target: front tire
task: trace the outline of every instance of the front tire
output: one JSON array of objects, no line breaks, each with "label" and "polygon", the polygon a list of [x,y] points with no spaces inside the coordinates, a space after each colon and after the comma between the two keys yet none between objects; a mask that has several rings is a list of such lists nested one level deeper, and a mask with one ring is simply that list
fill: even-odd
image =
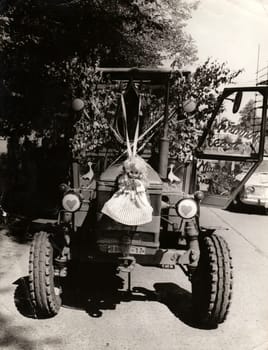
[{"label": "front tire", "polygon": [[233,280],[232,269],[233,269],[230,251],[226,242],[223,238],[214,234],[201,237],[200,242],[200,258],[198,266],[192,277],[192,289],[193,309],[196,321],[205,327],[210,328],[215,328],[226,319],[230,307],[232,295],[232,286]]},{"label": "front tire", "polygon": [[29,269],[29,284],[31,300],[35,309],[36,315],[39,318],[47,318],[55,316],[58,313],[61,306],[61,299],[60,295],[61,289],[60,285],[54,275],[53,258],[54,252],[49,233],[42,231],[35,234],[30,250]]}]

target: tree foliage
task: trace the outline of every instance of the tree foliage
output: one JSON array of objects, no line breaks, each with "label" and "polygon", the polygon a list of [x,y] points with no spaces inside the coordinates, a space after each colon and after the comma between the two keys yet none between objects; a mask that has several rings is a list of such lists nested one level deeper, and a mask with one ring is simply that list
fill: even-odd
[{"label": "tree foliage", "polygon": [[196,5],[196,1],[174,0],[128,0],[67,0],[45,1],[33,0],[15,1],[2,3],[2,14],[0,18],[0,51],[1,73],[5,88],[10,93],[10,98],[6,98],[1,128],[4,134],[17,133],[23,135],[29,133],[33,129],[44,136],[49,136],[56,117],[70,114],[70,106],[67,102],[75,95],[85,96],[89,89],[83,79],[85,67],[106,66],[155,66],[161,63],[162,59],[175,54],[179,54],[179,65],[191,62],[196,59],[196,49],[190,36],[184,31],[184,27]]},{"label": "tree foliage", "polygon": [[[79,159],[85,158],[89,151],[95,150],[112,141],[107,114],[107,110],[114,107],[117,101],[117,91],[96,88],[102,79],[101,74],[96,72],[96,66],[137,66],[142,67],[159,65],[164,58],[176,56],[173,66],[171,97],[171,107],[176,109],[176,117],[170,120],[171,153],[176,154],[182,161],[194,148],[201,130],[214,106],[220,86],[231,81],[239,72],[231,72],[226,65],[208,60],[195,71],[190,81],[182,81],[178,69],[196,60],[196,49],[191,37],[185,32],[184,27],[196,7],[197,1],[173,0],[113,0],[109,1],[99,0],[32,0],[14,1],[7,4],[0,18],[0,58],[3,83],[8,95],[1,116],[1,126],[2,134],[20,136],[31,135],[34,142],[42,139],[53,145],[70,133],[73,115],[70,102],[76,97],[82,98],[86,104],[85,109],[88,113],[88,117],[84,114],[75,122],[72,138],[72,150],[75,157]],[[162,113],[161,100],[146,95],[150,124]],[[198,101],[197,113],[186,117],[182,107],[183,103],[188,97]]]},{"label": "tree foliage", "polygon": [[[205,63],[199,66],[189,79],[182,78],[179,70],[173,70],[171,77],[170,99],[169,110],[174,112],[169,120],[170,155],[177,158],[180,161],[185,161],[190,157],[207,122],[216,106],[217,98],[224,85],[230,83],[239,75],[240,71],[231,71],[224,62],[224,64],[208,59]],[[111,121],[108,117],[107,111],[111,109],[115,111],[118,100],[118,93],[120,93],[120,86],[116,87],[112,90],[106,89],[97,90],[97,85],[101,81],[102,77],[92,71],[93,75],[88,83],[83,84],[90,84],[86,108],[89,118],[84,114],[80,120],[75,124],[76,130],[75,136],[73,140],[74,152],[80,159],[88,157],[89,152],[111,142],[119,147],[110,131],[109,126]],[[143,92],[142,97],[142,107],[143,115],[146,115],[146,122],[143,131],[157,120],[163,114],[164,98]],[[154,131],[154,137],[150,140],[157,151],[159,140],[161,136],[162,128],[160,127]],[[183,107],[185,101],[196,101],[196,109],[190,114],[186,112]],[[86,73],[84,77],[86,80],[88,76]],[[94,87],[91,85],[95,79]]]},{"label": "tree foliage", "polygon": [[[177,118],[173,118],[170,122],[170,130],[169,134],[170,140],[170,153],[183,162],[190,157],[198,142],[198,140],[208,120],[216,106],[217,99],[224,85],[231,83],[241,72],[241,70],[233,71],[228,67],[226,63],[220,63],[209,58],[194,71],[190,80],[182,81],[174,76],[175,81],[172,86],[171,93],[171,103],[176,105],[177,109]],[[187,114],[183,109],[183,102],[189,99],[193,99],[197,103],[195,111],[191,114]]]},{"label": "tree foliage", "polygon": [[248,101],[244,108],[240,111],[241,119],[240,125],[244,127],[245,128],[247,128],[251,129],[252,127],[252,122],[255,118],[256,110],[256,102],[252,99]]}]

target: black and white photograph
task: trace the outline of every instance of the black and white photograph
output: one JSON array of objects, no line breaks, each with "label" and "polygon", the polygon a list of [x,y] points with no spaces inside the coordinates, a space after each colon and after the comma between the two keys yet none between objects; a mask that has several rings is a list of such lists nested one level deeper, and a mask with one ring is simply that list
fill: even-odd
[{"label": "black and white photograph", "polygon": [[268,16],[268,0],[0,0],[0,350],[268,350]]}]

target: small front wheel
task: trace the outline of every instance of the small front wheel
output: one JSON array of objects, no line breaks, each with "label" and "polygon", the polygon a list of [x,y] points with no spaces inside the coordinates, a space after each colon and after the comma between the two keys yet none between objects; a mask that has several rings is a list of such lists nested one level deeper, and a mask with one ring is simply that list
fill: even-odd
[{"label": "small front wheel", "polygon": [[233,280],[232,269],[233,269],[231,255],[226,241],[220,236],[213,234],[200,238],[200,258],[198,266],[192,277],[192,289],[193,309],[196,321],[206,327],[210,328],[214,328],[225,320],[230,307],[232,294],[232,284]]},{"label": "small front wheel", "polygon": [[29,269],[29,284],[31,300],[35,309],[36,315],[39,318],[47,318],[55,316],[58,313],[61,306],[61,287],[59,283],[58,278],[54,276],[53,256],[53,247],[51,242],[49,233],[42,231],[35,234],[30,250]]}]

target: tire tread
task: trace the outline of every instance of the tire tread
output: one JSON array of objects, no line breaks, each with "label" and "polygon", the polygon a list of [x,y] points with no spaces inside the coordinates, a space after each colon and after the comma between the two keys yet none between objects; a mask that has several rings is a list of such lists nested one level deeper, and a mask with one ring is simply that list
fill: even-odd
[{"label": "tire tread", "polygon": [[30,248],[29,267],[29,282],[30,296],[35,309],[36,315],[39,318],[43,318],[52,317],[56,315],[60,309],[61,303],[60,297],[55,295],[54,286],[53,256],[53,249],[50,240],[50,234],[44,231],[36,233]]},{"label": "tire tread", "polygon": [[[229,247],[223,237],[215,234],[211,234],[203,237],[200,240],[201,257],[199,266],[198,267],[193,278],[193,296],[194,306],[198,308],[197,315],[198,321],[210,327],[215,327],[226,319],[230,308],[232,296],[233,275],[232,271],[233,269],[232,260]],[[201,298],[198,294],[198,284],[195,286],[196,281],[199,281],[196,283],[207,283],[208,285],[203,287],[206,292]],[[200,304],[206,305],[208,306],[202,308]],[[204,282],[204,276],[206,277]]]}]

